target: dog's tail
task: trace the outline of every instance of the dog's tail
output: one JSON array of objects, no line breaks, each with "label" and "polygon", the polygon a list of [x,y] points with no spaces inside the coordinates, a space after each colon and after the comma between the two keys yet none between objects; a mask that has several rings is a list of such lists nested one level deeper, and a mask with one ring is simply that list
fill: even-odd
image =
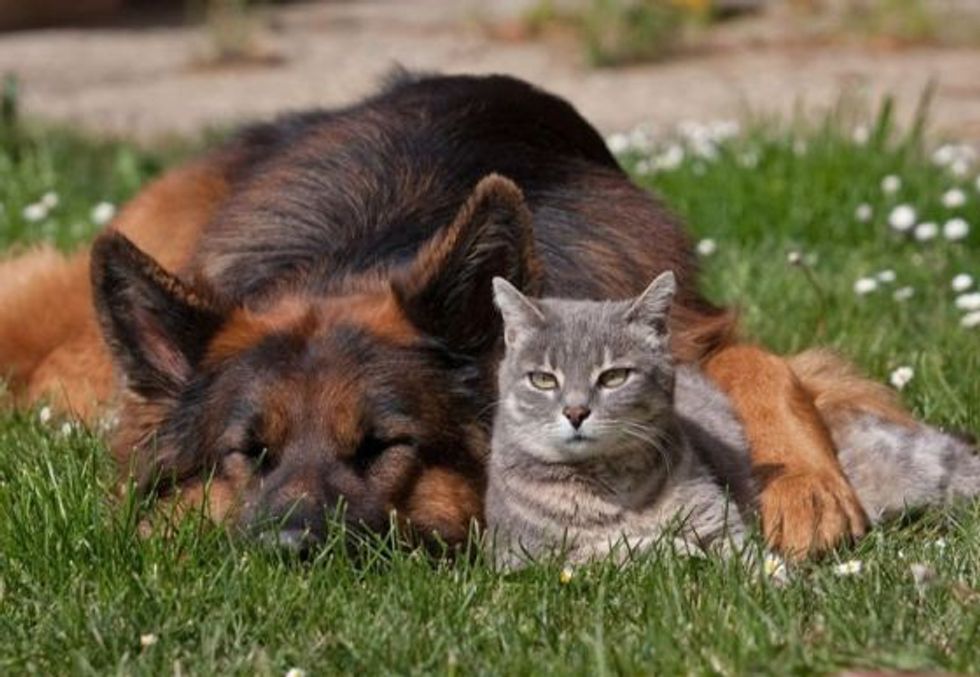
[{"label": "dog's tail", "polygon": [[75,336],[91,311],[90,286],[88,280],[88,251],[66,256],[49,246],[42,246],[0,262],[0,376],[4,377],[15,396],[27,389],[33,377],[52,353]]},{"label": "dog's tail", "polygon": [[912,426],[916,423],[911,414],[902,407],[895,393],[891,389],[864,376],[851,364],[830,350],[822,349],[812,349],[788,358],[789,365],[806,391],[810,393],[821,416],[833,427],[859,414],[868,414],[903,425]]}]

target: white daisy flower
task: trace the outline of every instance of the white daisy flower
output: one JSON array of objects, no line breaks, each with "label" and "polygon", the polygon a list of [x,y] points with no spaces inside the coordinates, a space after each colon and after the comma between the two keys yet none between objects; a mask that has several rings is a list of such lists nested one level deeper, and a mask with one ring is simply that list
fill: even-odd
[{"label": "white daisy flower", "polygon": [[742,153],[738,156],[737,161],[740,166],[747,169],[751,169],[757,167],[759,162],[759,153],[753,149]]},{"label": "white daisy flower", "polygon": [[52,416],[52,409],[48,406],[43,406],[38,412],[38,419],[41,424],[47,424],[51,420]]},{"label": "white daisy flower", "polygon": [[887,175],[882,179],[881,186],[882,191],[888,194],[894,194],[899,191],[902,185],[902,181],[900,177],[896,175]]},{"label": "white daisy flower", "polygon": [[956,308],[966,311],[975,311],[980,310],[980,292],[973,292],[971,293],[961,294],[956,298],[955,303]]},{"label": "white daisy flower", "polygon": [[682,146],[678,144],[672,144],[653,159],[653,165],[655,169],[669,171],[678,168],[683,162],[685,158],[685,152]]},{"label": "white daisy flower", "polygon": [[870,129],[865,125],[858,125],[853,129],[851,137],[853,142],[858,145],[866,145],[870,138]]},{"label": "white daisy flower", "polygon": [[53,191],[48,191],[41,196],[40,203],[42,204],[50,211],[59,205],[60,199],[57,193]]},{"label": "white daisy flower", "polygon": [[775,584],[780,585],[787,583],[789,580],[789,573],[786,561],[783,557],[772,553],[766,553],[763,563],[763,572],[767,578],[771,579]]},{"label": "white daisy flower", "polygon": [[703,141],[693,142],[691,145],[691,149],[694,155],[710,161],[715,160],[718,155],[718,147],[712,140],[704,140]]},{"label": "white daisy flower", "polygon": [[878,283],[876,279],[868,277],[864,277],[858,279],[854,284],[854,291],[857,295],[861,296],[869,294],[877,290],[878,286]]},{"label": "white daisy flower", "polygon": [[889,269],[877,273],[876,277],[879,282],[886,283],[893,283],[896,279],[896,275],[894,271]]},{"label": "white daisy flower", "polygon": [[111,433],[118,425],[118,415],[109,413],[99,418],[96,422],[96,429],[103,434]]},{"label": "white daisy flower", "polygon": [[980,326],[980,311],[974,311],[965,314],[960,321],[961,326],[965,328],[974,328]]},{"label": "white daisy flower", "polygon": [[968,172],[970,167],[977,160],[977,152],[975,148],[967,144],[944,144],[935,150],[932,156],[934,164],[948,169],[954,174],[958,176],[963,176]]},{"label": "white daisy flower", "polygon": [[914,563],[910,565],[910,571],[912,575],[914,583],[919,590],[923,590],[933,583],[937,577],[937,573],[934,568],[927,564],[923,563]]},{"label": "white daisy flower", "polygon": [[717,249],[716,241],[710,238],[706,238],[699,241],[696,246],[697,253],[703,256],[711,256]]},{"label": "white daisy flower", "polygon": [[44,220],[48,215],[49,210],[42,202],[38,202],[27,205],[23,210],[22,215],[25,221],[32,222],[36,222]]},{"label": "white daisy flower", "polygon": [[903,390],[907,384],[911,381],[914,376],[914,370],[908,366],[900,366],[892,371],[889,377],[889,381],[892,386],[898,390]]},{"label": "white daisy flower", "polygon": [[945,538],[940,537],[933,542],[933,546],[940,550],[944,550],[947,546],[947,542]]},{"label": "white daisy flower", "polygon": [[962,190],[958,188],[952,188],[943,193],[942,198],[942,202],[945,207],[951,209],[962,207],[966,202],[966,193]]},{"label": "white daisy flower", "polygon": [[799,265],[803,263],[803,257],[800,251],[796,250],[793,250],[787,253],[787,263],[791,265]]},{"label": "white daisy flower", "polygon": [[893,299],[896,301],[902,302],[906,301],[910,299],[914,296],[915,290],[910,286],[905,286],[895,290],[893,294]]},{"label": "white daisy flower", "polygon": [[717,142],[721,142],[729,140],[737,136],[741,132],[740,124],[734,120],[718,120],[709,124],[708,130],[711,137]]},{"label": "white daisy flower", "polygon": [[964,292],[973,286],[973,278],[968,274],[963,273],[955,275],[951,282],[951,287],[954,292]]},{"label": "white daisy flower", "polygon": [[907,232],[915,225],[916,219],[916,212],[914,208],[907,204],[902,204],[893,208],[889,215],[889,223],[892,228],[899,232]]},{"label": "white daisy flower", "polygon": [[653,147],[653,139],[646,128],[642,126],[637,126],[628,134],[628,147],[641,152],[649,152]]},{"label": "white daisy flower", "polygon": [[306,677],[306,671],[300,668],[295,667],[290,669],[285,673],[285,677]]},{"label": "white daisy flower", "polygon": [[873,216],[873,209],[871,205],[867,203],[863,203],[858,205],[855,211],[855,219],[860,222],[865,223],[870,221]]},{"label": "white daisy flower", "polygon": [[158,643],[158,635],[150,633],[140,635],[140,643],[141,647],[146,648],[150,647]]},{"label": "white daisy flower", "polygon": [[860,574],[863,568],[863,563],[859,560],[852,560],[836,565],[833,570],[837,576],[851,576]]},{"label": "white daisy flower", "polygon": [[629,149],[630,143],[629,138],[626,134],[620,133],[615,133],[607,137],[606,141],[608,149],[614,154],[620,154]]},{"label": "white daisy flower", "polygon": [[698,140],[708,137],[708,129],[698,121],[688,120],[683,120],[676,124],[676,129],[679,135],[691,140]]},{"label": "white daisy flower", "polygon": [[943,226],[943,234],[946,239],[952,241],[956,241],[964,239],[969,233],[970,227],[966,220],[962,218],[956,217],[945,222]]},{"label": "white daisy flower", "polygon": [[92,209],[90,215],[91,221],[97,225],[105,225],[115,216],[116,208],[111,202],[103,201],[95,205]]},{"label": "white daisy flower", "polygon": [[939,232],[939,226],[934,222],[923,222],[916,226],[913,233],[916,240],[921,241],[929,241],[935,239]]},{"label": "white daisy flower", "polygon": [[943,144],[934,151],[932,155],[932,159],[933,163],[939,166],[947,166],[953,162],[956,159],[957,153],[955,146],[948,144]]}]

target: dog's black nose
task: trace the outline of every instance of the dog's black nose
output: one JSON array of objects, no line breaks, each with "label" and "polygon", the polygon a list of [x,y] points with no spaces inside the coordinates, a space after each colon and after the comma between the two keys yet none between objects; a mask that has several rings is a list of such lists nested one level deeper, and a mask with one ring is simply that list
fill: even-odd
[{"label": "dog's black nose", "polygon": [[581,424],[588,418],[592,411],[588,407],[582,406],[572,406],[570,407],[565,407],[563,413],[565,416],[576,430],[580,428]]}]

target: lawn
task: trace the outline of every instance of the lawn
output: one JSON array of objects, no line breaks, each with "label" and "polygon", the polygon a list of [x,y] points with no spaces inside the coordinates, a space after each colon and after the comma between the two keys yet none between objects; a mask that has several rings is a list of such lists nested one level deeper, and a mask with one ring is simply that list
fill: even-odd
[{"label": "lawn", "polygon": [[[313,562],[292,562],[189,519],[172,539],[136,537],[136,508],[111,503],[114,473],[99,435],[47,419],[43,410],[0,417],[0,673],[209,673],[282,674],[293,668],[316,673],[733,673],[801,674],[859,667],[980,672],[980,505],[911,516],[824,560],[793,570],[783,585],[734,563],[649,556],[621,568],[610,563],[579,570],[569,579],[554,565],[502,577],[478,561],[439,562],[390,548],[382,539],[355,550],[328,546]],[[819,125],[768,124],[688,129],[676,139],[649,140],[639,133],[609,140],[641,183],[658,191],[689,223],[703,253],[704,285],[710,297],[742,307],[747,332],[781,352],[818,344],[834,346],[886,383],[897,367],[911,367],[914,374],[900,395],[916,413],[933,423],[980,432],[980,327],[970,328],[951,281],[959,273],[980,277],[980,185],[962,150],[891,130],[888,107],[860,129],[832,115]],[[108,213],[102,202],[118,204],[187,150],[160,152],[81,138],[55,129],[6,131],[0,146],[0,248],[51,239],[68,250],[88,240]],[[973,229],[954,241],[962,226],[959,217]],[[936,223],[901,232],[895,226]]]}]

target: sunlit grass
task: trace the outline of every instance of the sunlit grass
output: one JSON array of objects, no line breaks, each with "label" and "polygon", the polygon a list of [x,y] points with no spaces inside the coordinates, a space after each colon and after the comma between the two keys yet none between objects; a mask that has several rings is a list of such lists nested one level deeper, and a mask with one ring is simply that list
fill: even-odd
[{"label": "sunlit grass", "polygon": [[[0,673],[208,673],[281,674],[296,666],[310,673],[419,672],[519,674],[606,673],[812,673],[859,667],[977,672],[980,660],[980,507],[932,512],[879,531],[855,547],[794,572],[782,588],[735,563],[648,557],[621,569],[609,563],[577,571],[564,583],[556,566],[501,577],[478,560],[442,562],[391,549],[382,539],[353,555],[336,546],[305,563],[289,561],[190,520],[171,538],[138,539],[136,510],[112,498],[114,477],[102,439],[90,432],[68,430],[31,412],[0,418]],[[647,184],[688,220],[697,239],[713,238],[716,251],[703,257],[704,287],[712,298],[742,307],[747,332],[783,352],[819,343],[835,346],[882,382],[897,365],[915,369],[901,396],[920,415],[938,424],[980,431],[980,330],[963,328],[950,282],[958,272],[980,277],[980,198],[973,171],[960,177],[934,163],[919,139],[895,136],[886,121],[870,126],[866,143],[855,143],[851,129],[833,125],[806,131],[769,127],[741,131],[701,158],[685,143],[675,167],[650,172],[649,158],[664,153],[670,139],[623,148],[624,163]],[[124,144],[90,142],[60,133],[31,134],[0,152],[0,246],[50,240],[70,249],[96,232],[91,209],[104,200],[118,205],[171,160]],[[966,239],[921,241],[895,232],[886,222],[892,205],[914,205],[921,221],[963,217],[973,227]],[[894,270],[896,279],[861,297],[853,291],[856,279]],[[55,191],[58,203],[39,220],[24,219],[24,208]],[[942,192],[962,186],[968,202],[953,210],[942,205]],[[937,573],[930,585],[916,585],[910,566],[925,563]],[[839,577],[833,563],[861,560],[861,573]],[[896,194],[883,194],[880,181],[889,174],[902,178]],[[854,214],[861,203],[872,205],[872,219],[861,223]],[[906,302],[893,300],[893,291],[907,285],[915,292]],[[797,251],[806,269],[787,261]]]}]

